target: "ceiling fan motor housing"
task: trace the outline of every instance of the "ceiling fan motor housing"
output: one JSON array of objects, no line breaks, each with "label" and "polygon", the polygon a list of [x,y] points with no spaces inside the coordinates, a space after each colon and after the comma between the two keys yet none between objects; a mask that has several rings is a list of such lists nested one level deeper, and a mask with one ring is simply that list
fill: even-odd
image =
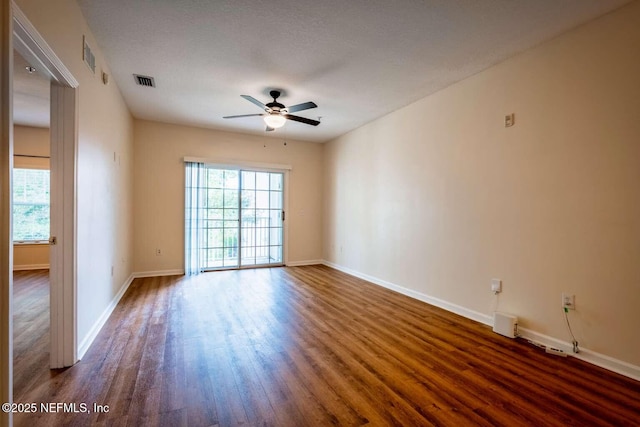
[{"label": "ceiling fan motor housing", "polygon": [[276,102],[272,102],[265,105],[270,108],[275,112],[277,112],[285,108],[286,107],[282,104]]},{"label": "ceiling fan motor housing", "polygon": [[281,94],[281,92],[276,90],[272,90],[269,95],[273,98],[273,102],[267,103],[266,106],[270,108],[275,112],[279,112],[280,110],[285,108],[285,106],[277,101],[277,99]]}]

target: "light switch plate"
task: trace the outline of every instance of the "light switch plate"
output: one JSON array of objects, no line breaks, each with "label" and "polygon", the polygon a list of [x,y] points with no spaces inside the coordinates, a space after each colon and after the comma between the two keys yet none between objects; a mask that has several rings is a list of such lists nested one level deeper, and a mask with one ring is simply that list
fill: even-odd
[{"label": "light switch plate", "polygon": [[510,127],[514,125],[515,123],[515,115],[514,113],[510,113],[512,114],[505,115],[505,127]]}]

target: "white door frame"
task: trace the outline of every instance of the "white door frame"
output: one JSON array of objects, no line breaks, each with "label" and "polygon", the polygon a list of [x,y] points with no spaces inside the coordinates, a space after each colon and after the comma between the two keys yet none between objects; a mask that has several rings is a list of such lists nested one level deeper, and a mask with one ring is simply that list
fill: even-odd
[{"label": "white door frame", "polygon": [[[0,272],[0,335],[0,402],[12,402],[13,375],[12,308],[12,271],[11,178],[13,163],[13,120],[12,107],[13,53],[14,48],[28,61],[34,64],[51,77],[51,155],[52,197],[51,216],[52,232],[57,238],[58,244],[51,248],[51,368],[70,366],[77,361],[76,312],[76,182],[78,107],[77,81],[14,2],[3,1],[0,7],[0,172],[0,213]],[[0,425],[11,425],[11,416],[2,412],[0,416]]]},{"label": "white door frame", "polygon": [[77,92],[75,88],[52,83],[51,88],[51,208],[50,212],[51,228],[51,235],[57,239],[57,244],[50,246],[50,282],[55,285],[50,287],[50,365],[52,369],[70,366],[78,361],[76,321],[77,317],[76,290],[76,220],[77,216],[75,191],[76,187],[77,107]]},{"label": "white door frame", "polygon": [[51,234],[56,240],[56,244],[50,245],[50,365],[52,369],[70,366],[77,362],[76,309],[76,198],[77,128],[78,120],[77,81],[18,7],[13,4],[13,46],[26,60],[50,76],[51,80],[50,140],[51,148],[51,206],[50,210]]},{"label": "white door frame", "polygon": [[[13,163],[12,82],[13,54],[12,37],[12,8],[10,2],[2,1],[0,5],[0,174],[0,362],[0,403],[12,401],[13,366],[12,313],[12,267],[13,261],[11,199],[11,182]],[[0,414],[0,426],[10,426],[12,422],[11,414],[3,411]]]}]

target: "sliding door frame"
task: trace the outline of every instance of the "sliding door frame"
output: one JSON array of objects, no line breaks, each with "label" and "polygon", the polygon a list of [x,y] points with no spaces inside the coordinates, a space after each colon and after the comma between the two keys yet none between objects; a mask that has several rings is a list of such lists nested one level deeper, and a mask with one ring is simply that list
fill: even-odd
[{"label": "sliding door frame", "polygon": [[[240,261],[236,267],[209,269],[203,271],[213,271],[239,269],[264,268],[287,265],[288,261],[288,236],[289,238],[288,225],[289,221],[286,218],[289,205],[289,189],[290,173],[293,169],[291,165],[285,164],[262,163],[223,159],[210,159],[195,157],[184,157],[182,161],[201,163],[206,167],[229,170],[237,170],[240,176],[242,171],[260,172],[279,173],[283,173],[283,205],[282,210],[285,216],[282,229],[282,262],[278,264],[266,264],[242,266]],[[239,209],[238,228],[240,234],[241,222],[240,211]],[[238,248],[240,257],[241,244],[239,243]],[[240,204],[240,194],[239,196],[239,206]]]},{"label": "sliding door frame", "polygon": [[[284,266],[284,245],[285,206],[284,201],[286,189],[285,184],[285,171],[261,170],[244,167],[239,168],[223,167],[207,164],[203,166],[208,170],[223,172],[230,171],[237,173],[237,184],[236,188],[226,187],[226,177],[222,181],[223,188],[212,188],[216,191],[222,191],[222,206],[208,206],[208,209],[222,210],[222,229],[214,228],[213,231],[222,230],[223,239],[221,248],[217,247],[211,248],[207,246],[207,250],[215,249],[222,249],[222,266],[207,266],[202,269],[206,271],[257,268]],[[248,209],[243,206],[244,195],[250,192],[255,196],[259,191],[268,193],[268,208],[257,209],[257,198],[254,202],[254,212],[261,210],[269,211],[269,220],[273,211],[277,211],[281,226],[273,227],[270,219],[268,227],[254,227],[252,232],[257,233],[258,229],[266,228],[269,243],[270,243],[273,229],[279,229],[280,239],[279,248],[280,254],[278,262],[269,262],[273,245],[269,244],[266,247],[268,263],[257,263],[257,252],[259,248],[265,248],[264,245],[257,246],[257,237],[254,236],[254,245],[244,245],[249,228],[244,225],[244,214]],[[237,210],[237,217],[230,221],[236,221],[235,233],[236,237],[234,246],[225,246],[227,230],[234,230],[230,227],[226,227],[227,220],[225,210]],[[245,173],[259,174],[268,174],[268,186],[267,190],[257,188],[257,180],[254,184],[254,189],[246,188]],[[271,190],[271,174],[278,174],[281,178],[281,191],[275,191]],[[237,200],[234,207],[227,207],[226,191],[235,191]],[[225,261],[225,254],[231,249],[235,249],[235,265],[228,265]],[[253,264],[248,264],[243,261],[250,258],[244,256],[244,250],[249,247],[254,248]],[[279,208],[271,209],[271,193],[280,193]],[[212,187],[207,187],[209,191]]]},{"label": "sliding door frame", "polygon": [[[238,236],[239,234],[238,245],[239,254],[238,261],[238,268],[254,268],[284,266],[284,236],[285,214],[284,199],[286,190],[285,185],[285,173],[282,171],[264,171],[242,167],[239,171],[239,219]],[[251,189],[244,188],[244,182],[243,173],[252,173],[279,174],[282,178],[282,183],[281,196],[280,207],[275,209],[271,208],[271,194],[279,192],[271,190],[271,177],[269,174],[269,189],[267,191],[269,199],[269,207],[265,210],[269,211],[269,217],[273,211],[279,211],[281,227],[273,227],[270,222],[267,228],[269,236],[267,240],[271,243],[272,230],[275,228],[280,228],[280,244],[275,246],[280,246],[280,260],[276,263],[259,264],[255,262],[258,257],[257,254],[258,247],[256,238],[253,246],[247,245],[243,247],[242,243],[244,234],[243,230],[248,229],[243,223],[243,210],[248,210],[242,207],[242,200],[243,192],[248,191],[253,191],[254,195],[259,191],[264,191],[257,188]],[[254,264],[243,264],[243,257],[242,252],[245,247],[252,247],[255,249],[254,258]],[[274,245],[268,244],[267,246],[268,258],[271,258],[271,250]],[[257,211],[266,209],[257,209],[257,199],[255,200],[256,206],[253,210]],[[259,228],[254,227],[254,232]]]}]

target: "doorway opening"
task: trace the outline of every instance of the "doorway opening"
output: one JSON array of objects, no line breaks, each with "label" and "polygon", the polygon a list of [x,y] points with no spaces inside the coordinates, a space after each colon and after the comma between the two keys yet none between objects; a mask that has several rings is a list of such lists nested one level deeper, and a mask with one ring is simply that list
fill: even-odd
[{"label": "doorway opening", "polygon": [[15,401],[28,401],[28,391],[39,385],[42,378],[49,375],[50,359],[50,288],[49,269],[50,207],[51,203],[50,196],[50,77],[24,59],[18,52],[14,50],[13,85],[13,109],[14,113],[13,140],[13,189],[12,193],[13,253],[13,392]]},{"label": "doorway opening", "polygon": [[[0,238],[2,245],[0,252],[0,299],[1,303],[0,342],[0,397],[3,402],[13,402],[13,255],[12,214],[13,130],[13,50],[18,51],[23,58],[50,77],[50,121],[51,199],[54,203],[50,210],[51,230],[56,232],[53,237],[57,237],[58,245],[51,246],[50,255],[50,368],[58,368],[73,365],[78,359],[76,332],[77,321],[75,300],[76,290],[76,168],[78,104],[77,81],[14,2],[2,2],[0,9],[0,61],[2,68],[0,75],[0,98],[3,106],[0,110],[0,131],[2,142],[0,146],[0,206]],[[0,424],[11,425],[12,415],[0,413]]]},{"label": "doorway opening", "polygon": [[[49,367],[53,369],[70,366],[77,362],[76,321],[76,307],[75,303],[76,281],[76,170],[78,101],[77,96],[78,82],[18,7],[13,3],[11,8],[13,25],[12,46],[27,63],[46,81],[39,90],[44,93],[48,90],[48,102],[40,103],[39,109],[49,113],[50,215],[49,249],[50,311],[50,352]],[[12,86],[19,81],[12,69],[11,78]],[[14,118],[22,117],[16,102]]]}]

